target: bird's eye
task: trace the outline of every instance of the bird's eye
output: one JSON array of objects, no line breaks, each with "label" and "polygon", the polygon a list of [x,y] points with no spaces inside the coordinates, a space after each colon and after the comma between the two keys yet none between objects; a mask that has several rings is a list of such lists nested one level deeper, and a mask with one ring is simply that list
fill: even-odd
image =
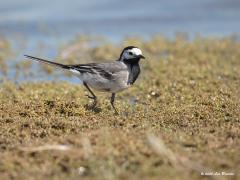
[{"label": "bird's eye", "polygon": [[130,55],[133,55],[133,53],[131,52],[127,53]]}]

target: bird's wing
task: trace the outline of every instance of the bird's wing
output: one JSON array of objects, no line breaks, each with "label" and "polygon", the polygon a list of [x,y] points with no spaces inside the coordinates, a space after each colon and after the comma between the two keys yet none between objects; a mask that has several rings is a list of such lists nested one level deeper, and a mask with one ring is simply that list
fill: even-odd
[{"label": "bird's wing", "polygon": [[98,74],[103,77],[107,79],[111,79],[114,75],[114,74],[119,72],[120,71],[126,70],[126,67],[124,66],[119,62],[115,61],[115,62],[97,63],[80,64],[78,65],[70,65],[71,68],[78,71],[82,73],[83,72],[88,72],[94,74]]},{"label": "bird's wing", "polygon": [[70,65],[66,65],[54,62],[44,59],[32,56],[27,55],[23,55],[26,57],[33,60],[43,63],[47,64],[64,69],[66,69],[76,74],[85,73],[99,74],[101,76],[107,79],[111,79],[115,73],[126,69],[127,68],[120,63],[122,62],[114,61],[115,62],[97,63],[80,64]]}]

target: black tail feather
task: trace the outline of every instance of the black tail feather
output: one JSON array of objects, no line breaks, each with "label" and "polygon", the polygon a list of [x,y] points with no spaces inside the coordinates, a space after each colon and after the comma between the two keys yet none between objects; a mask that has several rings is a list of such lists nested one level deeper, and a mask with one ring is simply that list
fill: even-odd
[{"label": "black tail feather", "polygon": [[50,61],[40,58],[27,55],[24,55],[25,57],[30,59],[33,60],[43,63],[48,64],[53,66],[58,67],[65,69],[71,69],[69,65],[66,65]]}]

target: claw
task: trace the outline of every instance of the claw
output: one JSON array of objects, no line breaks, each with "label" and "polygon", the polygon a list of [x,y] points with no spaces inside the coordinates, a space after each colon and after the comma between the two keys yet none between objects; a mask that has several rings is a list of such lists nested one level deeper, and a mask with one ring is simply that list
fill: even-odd
[{"label": "claw", "polygon": [[95,99],[92,104],[88,105],[86,105],[86,109],[88,110],[92,110],[95,109],[95,108],[97,104],[97,100]]},{"label": "claw", "polygon": [[119,115],[118,111],[114,108],[115,113],[114,111],[115,116],[116,115]]},{"label": "claw", "polygon": [[114,113],[115,115],[119,115],[119,114],[113,103],[111,103],[112,109],[113,107]]},{"label": "claw", "polygon": [[84,95],[91,99],[95,99],[95,97],[85,94],[87,95]]}]

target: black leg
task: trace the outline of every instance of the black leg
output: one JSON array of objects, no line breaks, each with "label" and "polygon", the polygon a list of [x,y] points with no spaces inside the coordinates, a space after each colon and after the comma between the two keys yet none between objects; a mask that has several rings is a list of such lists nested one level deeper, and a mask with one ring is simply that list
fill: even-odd
[{"label": "black leg", "polygon": [[115,107],[114,104],[115,97],[115,93],[112,93],[111,100],[110,101],[111,105],[113,108],[115,112],[115,114],[118,114],[118,112]]},{"label": "black leg", "polygon": [[90,93],[91,95],[92,96],[87,95],[87,97],[94,100],[92,105],[88,106],[89,109],[94,109],[97,103],[97,98],[93,92],[85,82],[83,82],[83,84],[87,89]]}]

